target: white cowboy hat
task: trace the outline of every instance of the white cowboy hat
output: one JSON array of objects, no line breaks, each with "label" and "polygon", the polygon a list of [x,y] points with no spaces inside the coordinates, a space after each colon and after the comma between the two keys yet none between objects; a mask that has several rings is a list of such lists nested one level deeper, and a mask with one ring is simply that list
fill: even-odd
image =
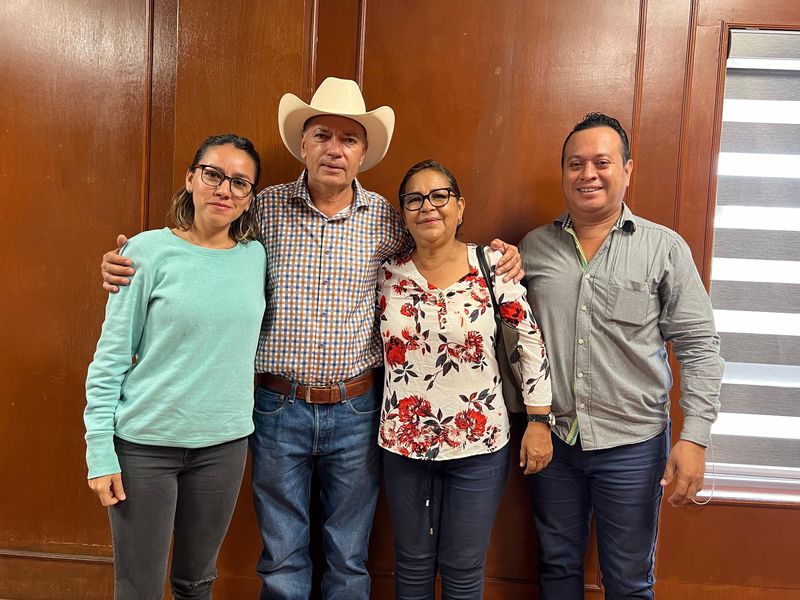
[{"label": "white cowboy hat", "polygon": [[321,83],[308,105],[292,93],[285,93],[280,101],[278,111],[278,122],[280,134],[285,146],[294,157],[303,162],[300,151],[303,126],[309,118],[319,115],[334,115],[347,117],[360,123],[366,129],[368,145],[365,156],[359,171],[365,171],[380,162],[387,152],[393,133],[395,118],[392,108],[384,106],[368,112],[360,89],[355,81],[329,77]]}]

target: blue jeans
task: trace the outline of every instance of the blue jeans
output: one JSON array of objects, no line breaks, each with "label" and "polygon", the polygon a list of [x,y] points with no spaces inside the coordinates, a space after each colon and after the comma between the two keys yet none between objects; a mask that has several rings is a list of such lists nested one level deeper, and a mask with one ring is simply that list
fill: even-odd
[{"label": "blue jeans", "polygon": [[394,530],[396,563],[395,600],[434,600],[437,567],[441,575],[443,598],[447,600],[481,600],[485,559],[495,515],[505,486],[509,469],[509,443],[497,452],[444,461],[427,461],[410,458],[384,451],[384,481]]},{"label": "blue jeans", "polygon": [[322,579],[322,593],[325,600],[369,600],[370,580],[366,566],[369,539],[379,487],[380,466],[377,436],[382,388],[382,376],[375,385],[368,393],[337,404],[309,404],[291,394],[287,396],[261,387],[256,390],[254,417],[255,429],[250,441],[253,464],[253,489],[255,506],[264,547],[256,569],[263,582],[260,598],[264,600],[307,600],[311,594],[312,566],[309,550],[310,534],[309,514],[312,473],[316,470],[320,482],[322,533],[325,562]]},{"label": "blue jeans", "polygon": [[591,514],[595,515],[600,567],[607,600],[627,598],[653,599],[654,563],[658,518],[662,489],[659,483],[665,467],[669,446],[669,426],[660,435],[643,442],[602,450],[582,451],[579,441],[572,447],[553,435],[554,458],[545,469],[529,478],[533,511],[539,542],[539,575],[541,600],[584,600],[584,558],[588,540]]},{"label": "blue jeans", "polygon": [[126,500],[108,508],[113,540],[116,600],[162,600],[171,540],[173,547],[170,574],[170,585],[174,600],[210,600],[212,583],[217,577],[216,560],[234,510],[245,465],[248,440],[242,439],[204,448],[186,448],[142,445],[115,438],[115,447],[120,463]]}]

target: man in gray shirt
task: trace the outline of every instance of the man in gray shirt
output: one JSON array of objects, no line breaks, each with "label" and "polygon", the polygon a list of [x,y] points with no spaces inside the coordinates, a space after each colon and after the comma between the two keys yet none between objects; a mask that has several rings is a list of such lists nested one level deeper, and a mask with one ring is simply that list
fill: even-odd
[{"label": "man in gray shirt", "polygon": [[[530,477],[533,511],[539,538],[539,570],[541,599],[584,599],[583,564],[591,514],[595,514],[600,564],[607,598],[653,598],[653,568],[659,507],[664,487],[676,483],[668,502],[675,507],[690,502],[702,487],[711,426],[716,418],[723,367],[710,302],[685,241],[675,231],[635,216],[623,202],[633,168],[627,136],[617,119],[592,112],[567,135],[562,152],[562,187],[568,213],[528,234],[520,244],[530,304],[545,336],[552,369],[553,417],[550,423],[530,422],[526,433],[549,466]],[[680,365],[683,424],[679,440],[670,450],[669,396],[672,380],[665,344],[670,343]]]}]

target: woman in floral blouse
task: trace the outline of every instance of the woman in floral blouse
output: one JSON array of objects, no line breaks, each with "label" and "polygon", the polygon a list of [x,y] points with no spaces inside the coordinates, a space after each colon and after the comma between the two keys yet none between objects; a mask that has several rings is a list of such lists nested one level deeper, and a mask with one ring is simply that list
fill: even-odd
[{"label": "woman in floral blouse", "polygon": [[[381,329],[386,373],[379,442],[383,450],[386,488],[395,535],[396,599],[434,598],[434,582],[438,566],[445,599],[481,599],[483,586],[483,569],[493,521],[507,478],[509,459],[509,424],[493,342],[497,333],[488,285],[493,285],[503,320],[519,331],[521,371],[527,383],[522,394],[529,414],[549,414],[551,399],[549,371],[544,344],[520,284],[494,279],[488,283],[480,273],[475,247],[455,239],[466,205],[454,176],[443,165],[431,160],[415,164],[400,184],[401,214],[416,244],[411,253],[383,263],[380,295]],[[550,457],[527,451],[528,432],[519,456],[526,473],[543,469]],[[489,251],[487,258],[492,271],[501,253]],[[529,428],[550,426],[531,422]]]}]

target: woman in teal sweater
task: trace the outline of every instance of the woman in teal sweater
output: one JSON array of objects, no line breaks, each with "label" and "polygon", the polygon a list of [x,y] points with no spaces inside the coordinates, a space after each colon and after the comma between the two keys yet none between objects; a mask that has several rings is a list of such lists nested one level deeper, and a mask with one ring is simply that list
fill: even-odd
[{"label": "woman in teal sweater", "polygon": [[161,600],[171,540],[173,551],[170,579],[174,599],[211,598],[211,583],[216,577],[216,559],[233,512],[246,460],[247,436],[252,432],[253,364],[264,307],[265,250],[254,238],[256,226],[250,207],[260,173],[260,158],[249,139],[224,134],[204,140],[186,173],[185,187],[174,196],[170,213],[176,227],[139,233],[122,250],[138,266],[135,277],[108,300],[101,336],[87,376],[85,420],[89,485],[109,511],[115,559],[116,600]]}]

